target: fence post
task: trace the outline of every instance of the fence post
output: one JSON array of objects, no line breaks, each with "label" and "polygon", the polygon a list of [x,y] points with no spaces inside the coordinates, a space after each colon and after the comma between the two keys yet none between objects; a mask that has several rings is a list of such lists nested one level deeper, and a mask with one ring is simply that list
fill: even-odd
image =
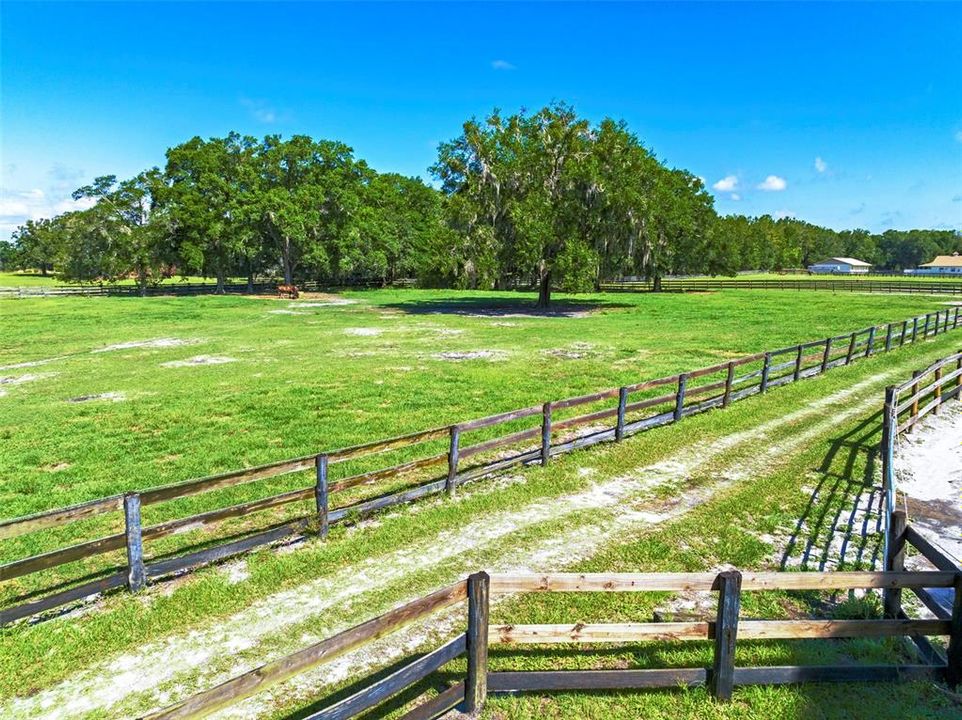
[{"label": "fence post", "polygon": [[[904,572],[905,548],[905,542],[904,535],[907,524],[905,510],[895,510],[889,515],[888,526],[886,532],[886,539],[889,554],[886,560],[885,569],[890,572]],[[894,619],[898,618],[901,607],[902,588],[886,588],[883,593],[883,604],[885,617]]]},{"label": "fence post", "polygon": [[954,691],[962,680],[962,573],[958,573],[955,578],[954,587],[954,600],[950,626],[950,638],[947,653],[946,682]]},{"label": "fence post", "polygon": [[[911,409],[911,417],[914,421],[918,417],[919,405],[918,392],[920,383],[916,382],[911,386],[911,391],[913,398]],[[921,375],[921,371],[913,371],[912,377],[915,379]],[[908,429],[907,432],[913,432],[915,428],[915,423],[913,422]]]},{"label": "fence post", "polygon": [[908,322],[906,319],[902,324],[902,328],[901,333],[899,347],[904,346],[907,332]]},{"label": "fence post", "polygon": [[942,389],[940,383],[943,373],[943,369],[940,367],[935,370],[934,377],[934,382],[935,386],[934,391],[934,399],[936,402],[934,409],[934,414],[939,415],[942,402]]},{"label": "fence post", "polygon": [[735,647],[740,603],[741,573],[737,571],[724,571],[717,576],[716,585],[719,593],[715,629],[713,663],[710,681],[710,692],[718,700],[726,701],[731,699],[734,676]]},{"label": "fence post", "polygon": [[732,386],[735,366],[734,361],[728,363],[726,380],[725,384],[725,388],[722,405],[723,408],[728,407],[731,401]]},{"label": "fence post", "polygon": [[959,317],[960,308],[956,305],[954,313],[953,325],[953,329],[956,329],[958,327]]},{"label": "fence post", "polygon": [[551,402],[547,402],[543,406],[542,428],[541,439],[541,465],[545,466],[549,463],[552,427],[552,411]]},{"label": "fence post", "polygon": [[467,674],[465,684],[465,713],[477,713],[484,705],[487,693],[489,605],[489,575],[483,571],[470,575],[467,581],[468,620],[466,641],[467,657]]},{"label": "fence post", "polygon": [[319,535],[322,539],[327,537],[329,528],[329,521],[328,517],[329,511],[328,474],[328,456],[325,454],[320,454],[316,456],[315,463],[316,474],[315,497],[316,506],[319,523]]},{"label": "fence post", "polygon": [[827,369],[833,339],[831,337],[826,339],[826,343],[820,370],[820,373],[824,373]]},{"label": "fence post", "polygon": [[956,365],[957,376],[956,381],[956,388],[953,395],[958,399],[962,393],[962,349],[957,352],[959,356]]},{"label": "fence post", "polygon": [[125,534],[127,558],[128,562],[128,586],[131,592],[138,592],[146,585],[146,575],[143,558],[141,510],[141,503],[139,493],[126,493],[124,499]]},{"label": "fence post", "polygon": [[885,352],[891,351],[891,344],[893,331],[893,327],[892,323],[889,323],[887,329],[886,337],[885,342]]},{"label": "fence post", "polygon": [[803,348],[801,344],[797,348],[796,355],[796,359],[794,371],[793,376],[793,381],[797,382],[800,378],[801,369],[803,356]]},{"label": "fence post", "polygon": [[764,356],[764,357],[760,387],[760,392],[767,392],[770,369],[771,359],[771,354],[767,351]]},{"label": "fence post", "polygon": [[917,338],[918,322],[918,318],[917,316],[913,319],[912,338],[910,342],[915,343]]},{"label": "fence post", "polygon": [[615,433],[616,441],[621,441],[624,436],[625,417],[627,404],[628,390],[625,386],[619,389],[619,399],[617,411],[617,421]]},{"label": "fence post", "polygon": [[865,357],[871,356],[873,352],[876,332],[876,328],[877,327],[873,326],[869,329],[869,333],[867,341],[867,347]]},{"label": "fence post", "polygon": [[857,333],[853,332],[851,335],[849,346],[846,357],[845,365],[849,365],[853,357],[856,341],[856,337]]},{"label": "fence post", "polygon": [[453,496],[456,489],[456,480],[459,458],[460,427],[457,425],[450,426],[450,441],[448,457],[448,474],[445,486],[446,491],[449,496]]},{"label": "fence post", "polygon": [[684,404],[687,380],[687,373],[681,373],[678,377],[678,387],[676,397],[676,401],[673,419],[676,422],[681,421]]}]

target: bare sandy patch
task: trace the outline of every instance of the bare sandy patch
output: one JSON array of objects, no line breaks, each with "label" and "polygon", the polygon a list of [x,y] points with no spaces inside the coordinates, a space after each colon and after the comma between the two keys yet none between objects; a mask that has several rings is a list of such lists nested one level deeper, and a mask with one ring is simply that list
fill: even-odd
[{"label": "bare sandy patch", "polygon": [[134,341],[116,344],[92,350],[91,353],[98,353],[132,349],[150,349],[178,347],[197,344],[203,341],[199,339],[158,338],[157,339]]},{"label": "bare sandy patch", "polygon": [[283,309],[277,309],[273,310],[269,310],[267,314],[284,315],[309,315],[310,313],[303,312],[299,312],[295,310]]},{"label": "bare sandy patch", "polygon": [[600,354],[591,343],[581,342],[576,342],[566,347],[543,350],[541,354],[562,359],[583,359],[591,357],[595,357]]},{"label": "bare sandy patch", "polygon": [[438,360],[454,362],[476,360],[486,360],[495,362],[507,360],[508,352],[501,350],[484,350],[460,351],[447,351],[433,354],[431,357]]},{"label": "bare sandy patch", "polygon": [[358,327],[354,328],[347,328],[344,330],[344,334],[355,336],[376,336],[382,334],[383,330],[379,328],[365,327]]},{"label": "bare sandy patch", "polygon": [[289,308],[314,307],[331,307],[352,305],[357,304],[358,301],[344,298],[339,298],[328,301],[316,302],[293,302],[288,305]]},{"label": "bare sandy patch", "polygon": [[0,377],[0,397],[8,396],[8,388],[14,386],[46,379],[54,377],[60,373],[29,373],[17,376]]},{"label": "bare sandy patch", "polygon": [[23,362],[0,366],[0,371],[10,370],[31,367],[41,366],[47,364],[69,357],[65,355],[49,358]]},{"label": "bare sandy patch", "polygon": [[236,362],[235,358],[224,356],[199,355],[187,359],[167,362],[161,364],[162,367],[189,367],[207,365],[217,365]]},{"label": "bare sandy patch", "polygon": [[128,398],[125,393],[121,391],[111,391],[109,392],[80,396],[68,399],[67,402],[74,403],[81,403],[93,401],[103,401],[120,402],[124,401]]}]

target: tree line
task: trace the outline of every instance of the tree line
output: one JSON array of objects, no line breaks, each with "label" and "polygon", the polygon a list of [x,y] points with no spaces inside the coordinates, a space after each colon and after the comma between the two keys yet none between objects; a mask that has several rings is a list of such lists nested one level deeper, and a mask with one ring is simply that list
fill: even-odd
[{"label": "tree line", "polygon": [[135,278],[141,289],[172,275],[214,277],[220,290],[228,277],[275,278],[289,284],[308,279],[334,283],[363,279],[383,282],[414,277],[427,286],[470,288],[538,287],[540,305],[548,304],[551,290],[585,291],[612,277],[635,274],[655,281],[676,274],[733,274],[739,270],[771,270],[802,267],[831,256],[854,256],[889,270],[911,267],[938,254],[962,250],[962,235],[953,231],[836,231],[789,218],[718,216],[700,177],[663,164],[623,123],[608,118],[594,125],[561,102],[532,113],[492,114],[465,122],[461,135],[440,145],[432,173],[437,189],[418,178],[375,171],[343,143],[304,136],[256,138],[233,133],[221,138],[194,138],[167,151],[165,164],[123,181],[106,175],[75,191],[74,199],[87,199],[92,207],[26,223],[0,249],[0,267],[54,271],[64,280],[86,282]]}]

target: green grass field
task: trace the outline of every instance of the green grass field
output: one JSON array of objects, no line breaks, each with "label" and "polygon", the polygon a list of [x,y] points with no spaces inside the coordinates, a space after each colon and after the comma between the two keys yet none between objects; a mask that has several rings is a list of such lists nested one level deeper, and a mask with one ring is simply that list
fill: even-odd
[{"label": "green grass field", "polygon": [[[0,272],[0,287],[51,287],[66,284],[74,285],[78,283],[62,280],[57,273],[52,272],[45,276],[38,271],[11,271],[7,272]],[[162,280],[162,284],[191,283],[213,283],[215,279],[196,276],[190,276],[184,277],[177,276]],[[113,284],[122,285],[135,285],[135,279],[124,279]],[[246,278],[230,278],[227,282],[246,282]]]},{"label": "green grass field", "polygon": [[[515,294],[373,291],[286,301],[246,297],[46,299],[0,301],[0,504],[5,518],[105,495],[388,436],[653,377],[945,307],[932,298],[745,291],[688,295],[611,294],[563,298],[552,315],[533,314],[530,298]],[[333,531],[328,542],[309,540],[285,552],[266,550],[150,588],[139,596],[114,593],[83,613],[0,630],[0,717],[40,717],[56,706],[63,717],[102,718],[134,715],[175,700],[331,634],[478,568],[617,571],[869,567],[878,555],[878,535],[858,532],[877,520],[867,505],[877,472],[878,413],[883,388],[960,344],[951,334],[885,355],[612,445],[562,456],[557,462],[466,487],[455,500],[429,501]],[[958,707],[924,684],[740,689],[729,707],[713,704],[703,690],[597,695],[583,693],[491,699],[484,717],[853,717],[959,717]],[[312,673],[244,704],[240,712],[250,717],[302,717],[323,697],[454,632],[461,615],[453,616],[354,658],[345,674]],[[697,607],[697,598],[659,596],[560,596],[508,599],[495,606],[493,622],[646,621],[653,611]],[[710,652],[706,643],[606,648],[492,650],[494,669],[552,667],[653,667],[703,665]],[[763,664],[905,662],[906,650],[896,641],[775,641],[740,644],[738,662]],[[870,600],[764,592],[746,600],[746,617],[871,614],[878,609]],[[147,523],[305,485],[305,477],[290,476],[147,509]],[[104,518],[0,545],[2,562],[115,528]],[[118,556],[0,585],[4,605],[81,571],[98,572]],[[208,537],[196,530],[153,550],[161,553]]]}]

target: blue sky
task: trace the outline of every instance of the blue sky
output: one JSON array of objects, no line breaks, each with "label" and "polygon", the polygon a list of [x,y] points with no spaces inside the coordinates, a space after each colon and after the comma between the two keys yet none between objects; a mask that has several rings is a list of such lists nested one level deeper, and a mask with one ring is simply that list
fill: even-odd
[{"label": "blue sky", "polygon": [[165,148],[196,135],[297,133],[346,141],[375,168],[427,177],[439,141],[456,136],[464,119],[499,107],[508,112],[565,99],[590,118],[621,117],[667,164],[687,168],[707,181],[720,212],[787,214],[837,228],[962,227],[962,4],[706,3],[645,4],[211,3],[20,3],[3,1],[0,15],[0,240],[27,217],[46,216],[70,207],[69,192],[99,173],[126,176],[164,161]]}]

